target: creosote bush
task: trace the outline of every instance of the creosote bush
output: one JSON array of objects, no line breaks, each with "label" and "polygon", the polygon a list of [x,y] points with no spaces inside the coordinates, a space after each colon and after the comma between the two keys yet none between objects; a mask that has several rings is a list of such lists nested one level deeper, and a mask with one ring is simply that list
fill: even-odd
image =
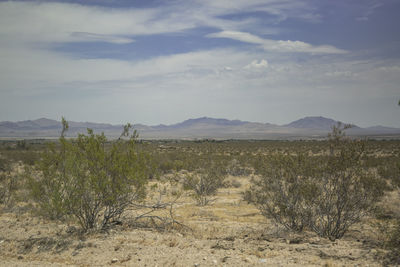
[{"label": "creosote bush", "polygon": [[321,236],[334,240],[342,237],[351,225],[359,221],[367,212],[372,210],[379,199],[382,195],[385,188],[385,182],[378,176],[369,173],[363,166],[364,142],[346,138],[343,131],[346,127],[334,126],[329,138],[330,148],[329,155],[324,157],[297,155],[272,155],[260,161],[254,166],[260,178],[254,180],[251,189],[245,193],[245,197],[248,201],[253,202],[260,210],[263,215],[292,230],[301,231],[306,227],[314,231]]},{"label": "creosote bush", "polygon": [[[76,219],[84,231],[91,229],[103,229],[116,219],[117,221],[129,205],[144,198],[147,177],[146,156],[137,152],[135,148],[136,132],[129,134],[130,124],[126,125],[120,138],[106,148],[107,138],[102,134],[95,134],[89,128],[87,135],[80,134],[76,140],[68,140],[63,136],[68,127],[68,123],[62,118],[63,130],[59,140],[61,148],[57,149],[55,144],[51,144],[43,154],[41,160],[36,167],[36,172],[30,176],[28,182],[32,197],[37,203],[41,214],[52,219]],[[130,137],[125,141],[123,137]]]},{"label": "creosote bush", "polygon": [[5,204],[5,205],[9,204],[12,198],[13,194],[17,189],[18,181],[15,175],[13,175],[9,172],[3,172],[5,173],[0,173],[0,204]]},{"label": "creosote bush", "polygon": [[183,186],[185,190],[190,190],[192,191],[191,195],[196,201],[199,206],[204,206],[208,204],[214,199],[211,197],[216,195],[219,188],[223,186],[224,179],[226,174],[226,170],[222,162],[211,158],[211,154],[212,153],[208,152],[203,159],[198,162],[198,168],[191,174],[187,174],[183,181]]},{"label": "creosote bush", "polygon": [[16,163],[12,164],[7,161],[3,161],[7,164],[0,168],[0,204],[2,204],[6,207],[11,207],[15,204],[15,200],[17,200],[18,196],[17,191],[23,187],[23,175],[17,171],[13,169],[17,167]]},{"label": "creosote bush", "polygon": [[297,231],[302,231],[307,224],[309,218],[307,208],[316,189],[314,184],[312,184],[309,178],[312,171],[311,161],[303,155],[294,156],[290,155],[279,154],[259,158],[256,165],[257,174],[261,175],[259,179],[255,178],[252,181],[252,186],[245,194],[245,199],[250,202],[253,202],[259,209],[264,216],[271,218],[276,222],[284,226],[285,228]]}]

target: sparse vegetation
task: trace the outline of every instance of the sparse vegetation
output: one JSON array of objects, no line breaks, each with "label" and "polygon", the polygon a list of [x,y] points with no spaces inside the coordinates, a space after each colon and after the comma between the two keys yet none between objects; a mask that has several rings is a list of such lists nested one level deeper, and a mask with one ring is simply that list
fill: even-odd
[{"label": "sparse vegetation", "polygon": [[334,127],[329,139],[329,155],[321,157],[307,157],[301,154],[297,155],[274,155],[262,160],[256,164],[256,169],[261,176],[260,179],[255,179],[252,186],[246,195],[246,199],[256,204],[263,214],[290,229],[301,232],[305,226],[322,236],[334,240],[342,237],[351,225],[359,221],[365,214],[373,209],[384,191],[385,183],[376,175],[365,170],[362,159],[364,154],[365,142],[345,138],[343,128],[339,125]]},{"label": "sparse vegetation", "polygon": [[303,155],[281,155],[277,154],[259,158],[255,165],[256,171],[260,176],[252,180],[252,186],[245,194],[245,199],[250,202],[255,204],[264,216],[271,218],[288,229],[298,231],[302,231],[307,224],[309,219],[309,208],[311,201],[312,195],[317,188],[311,183],[310,176],[313,169],[311,165],[312,163],[308,158]]},{"label": "sparse vegetation", "polygon": [[[37,168],[38,174],[30,177],[29,184],[33,198],[38,204],[41,214],[53,219],[64,219],[74,217],[79,223],[84,231],[92,229],[104,228],[114,220],[118,220],[127,207],[134,202],[143,199],[147,180],[146,171],[146,161],[144,155],[139,153],[135,149],[136,134],[129,135],[130,125],[126,125],[120,139],[112,143],[108,150],[105,146],[107,141],[106,136],[94,134],[92,130],[88,129],[88,135],[80,134],[75,141],[69,140],[64,137],[64,132],[69,128],[67,123],[63,118],[63,130],[60,139],[61,148],[57,150],[54,145],[50,145],[48,149],[42,156]],[[121,138],[129,136],[129,140],[125,141]]]},{"label": "sparse vegetation", "polygon": [[[45,253],[45,247],[52,253],[77,253],[85,246],[83,239],[90,239],[89,243],[98,244],[97,236],[107,232],[125,241],[125,245],[116,242],[110,251],[119,253],[136,242],[143,246],[159,246],[166,235],[173,234],[175,240],[165,243],[169,249],[185,250],[191,237],[209,246],[216,255],[234,248],[247,257],[245,264],[254,264],[265,258],[286,260],[283,251],[296,258],[298,264],[316,264],[304,259],[303,255],[319,255],[321,262],[327,259],[337,264],[396,264],[399,258],[398,201],[398,169],[400,142],[395,140],[381,141],[360,141],[348,139],[343,133],[343,127],[338,127],[327,141],[224,141],[208,140],[186,141],[137,141],[136,135],[123,136],[118,140],[107,140],[104,136],[91,131],[74,139],[67,139],[63,134],[57,143],[44,140],[26,140],[18,145],[16,141],[0,141],[0,192],[2,196],[2,218],[5,229],[14,223],[26,233],[18,250],[23,256],[38,253]],[[60,227],[53,234],[37,236],[35,229],[42,231],[51,224],[53,218]],[[231,254],[230,259],[222,255],[220,261],[240,265],[243,260]],[[385,189],[389,189],[372,218],[370,214]],[[26,218],[42,223],[29,227]],[[26,167],[29,171],[26,185],[22,173]],[[104,229],[94,235],[84,234],[93,229]],[[346,254],[349,246],[354,246],[353,256]],[[347,236],[341,242],[328,242],[343,236]],[[212,265],[211,256],[207,256],[206,264]],[[252,204],[242,201],[243,193]],[[84,248],[94,252],[96,246]],[[12,245],[4,241],[3,246],[8,248]],[[26,193],[26,187],[30,192],[29,199]],[[106,242],[115,242],[114,237]],[[68,241],[65,248],[62,240]],[[60,240],[62,249],[57,249]],[[126,254],[123,259],[131,260]],[[368,254],[358,254],[357,250]],[[378,252],[369,252],[373,248]]]},{"label": "sparse vegetation", "polygon": [[211,160],[211,154],[207,154],[203,160],[198,168],[191,174],[187,174],[183,181],[184,189],[191,190],[191,195],[196,201],[198,205],[203,206],[207,205],[213,200],[211,196],[215,196],[219,188],[223,187],[223,183],[225,176],[225,170],[222,164],[217,160]]}]

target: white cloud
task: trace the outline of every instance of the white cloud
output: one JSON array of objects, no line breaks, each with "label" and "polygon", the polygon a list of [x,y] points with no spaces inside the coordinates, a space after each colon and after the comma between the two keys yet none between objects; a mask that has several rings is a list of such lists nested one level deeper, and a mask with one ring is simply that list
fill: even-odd
[{"label": "white cloud", "polygon": [[71,42],[92,40],[119,43],[125,43],[129,41],[128,35],[142,35],[177,32],[191,28],[195,24],[177,20],[164,15],[161,9],[114,9],[63,3],[11,2],[0,2],[0,25],[8,25],[0,27],[0,34],[3,40],[14,40],[18,42]]},{"label": "white cloud", "polygon": [[[242,51],[235,49],[220,49],[208,50],[164,56],[134,62],[106,59],[78,59],[69,56],[38,50],[31,53],[17,48],[12,52],[0,50],[0,86],[1,90],[0,113],[4,119],[14,119],[10,115],[25,119],[28,113],[33,118],[50,114],[64,115],[73,120],[86,120],[108,122],[115,122],[116,118],[122,123],[128,121],[151,123],[170,123],[196,116],[208,116],[233,117],[258,121],[273,122],[269,114],[275,114],[278,108],[282,110],[282,116],[274,119],[286,123],[285,114],[307,110],[313,115],[327,115],[344,119],[357,104],[367,114],[378,111],[370,107],[363,109],[362,103],[373,103],[373,99],[378,99],[388,95],[394,97],[398,95],[398,75],[393,75],[386,70],[396,70],[396,63],[375,62],[334,61],[318,58],[308,60],[301,64],[295,63],[290,59],[283,60],[280,56],[271,54],[266,61],[264,52]],[[339,75],[358,74],[356,81]],[[312,114],[312,108],[318,105],[318,114]],[[349,103],[356,97],[359,104]],[[330,72],[337,76],[323,75]],[[385,114],[392,112],[389,108]],[[281,108],[286,105],[291,108]]]},{"label": "white cloud", "polygon": [[[219,16],[231,14],[258,12],[264,12],[275,17],[273,21],[281,21],[289,18],[301,18],[310,21],[315,21],[319,19],[319,16],[313,12],[313,7],[306,2],[308,1],[294,0],[249,0],[245,1],[241,0],[221,0],[217,1],[213,0],[196,0],[197,5],[197,9],[202,10],[202,12]],[[188,2],[184,0],[180,3]]]},{"label": "white cloud", "polygon": [[300,41],[294,41],[286,40],[288,41],[278,40],[264,39],[255,35],[246,32],[230,31],[223,31],[206,35],[207,37],[212,38],[226,38],[248,43],[256,44],[260,45],[263,49],[267,51],[284,52],[292,53],[293,52],[297,52],[315,54],[343,54],[348,52],[329,45],[316,46]]},{"label": "white cloud", "polygon": [[332,72],[326,72],[325,75],[329,77],[346,77],[348,78],[353,77],[358,75],[354,74],[350,71],[334,71]]},{"label": "white cloud", "polygon": [[384,4],[378,1],[374,0],[371,2],[366,4],[364,8],[365,9],[363,14],[361,16],[357,17],[356,18],[357,21],[368,21],[370,16],[375,12],[375,10],[383,5]]},{"label": "white cloud", "polygon": [[266,68],[268,67],[268,63],[267,60],[263,59],[259,60],[254,60],[249,64],[244,67],[244,69],[250,69],[255,68],[257,69]]},{"label": "white cloud", "polygon": [[51,2],[18,1],[0,2],[0,25],[7,25],[0,28],[0,35],[2,42],[11,41],[30,43],[98,41],[116,43],[127,43],[132,40],[129,36],[172,33],[177,33],[197,27],[211,27],[226,31],[244,30],[250,28],[265,33],[273,34],[279,30],[275,27],[261,27],[260,19],[255,17],[248,17],[241,19],[229,19],[223,17],[233,14],[251,12],[263,12],[272,15],[271,24],[289,17],[296,17],[304,19],[312,17],[308,12],[310,8],[305,1],[277,0],[259,0],[243,1],[239,0],[221,1],[199,0],[197,1],[177,1],[152,8],[108,8],[96,6],[88,6],[76,4]]},{"label": "white cloud", "polygon": [[71,35],[72,40],[74,40],[78,42],[94,42],[98,41],[111,43],[118,44],[126,44],[134,42],[134,40],[130,38],[126,38],[118,36],[106,35],[81,32],[75,32],[71,33]]}]

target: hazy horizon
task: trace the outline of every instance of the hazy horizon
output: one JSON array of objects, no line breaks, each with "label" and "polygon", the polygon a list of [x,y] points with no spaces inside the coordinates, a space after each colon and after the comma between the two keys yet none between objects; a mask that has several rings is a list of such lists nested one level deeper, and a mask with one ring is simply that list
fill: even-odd
[{"label": "hazy horizon", "polygon": [[277,124],[282,125],[307,116],[321,116],[366,127],[378,125],[400,127],[398,100],[400,96],[400,22],[397,17],[400,10],[400,2],[395,0],[336,0],[248,0],[214,1],[210,0],[136,1],[121,0],[17,1],[0,1],[0,121],[19,121],[46,118],[58,120],[63,116],[72,121],[122,124],[129,122],[148,125],[173,124],[192,118],[207,117]]},{"label": "hazy horizon", "polygon": [[[129,122],[129,121],[122,123],[114,123],[99,121],[92,121],[72,120],[65,118],[68,122],[85,123],[106,124],[110,124],[114,126],[119,125],[125,125],[126,123],[130,123],[134,125],[138,124],[148,126],[156,126],[163,125],[170,126],[182,123],[189,120],[209,119],[218,120],[222,119],[223,120],[235,121],[238,120],[243,122],[258,123],[271,124],[279,126],[284,126],[291,123],[296,122],[300,120],[311,118],[319,118],[337,121],[347,124],[349,124],[364,128],[372,127],[377,126],[390,127],[386,125],[369,125],[363,126],[349,121],[341,120],[333,118],[320,116],[308,116],[299,118],[285,123],[279,124],[273,123],[266,121],[265,122],[259,121],[249,121],[236,119],[222,118],[203,116],[202,117],[192,118],[188,118],[184,120],[166,124],[166,123],[153,124],[149,124],[137,122]],[[15,123],[19,122],[30,121],[34,121],[42,119],[46,119],[53,120],[57,121],[61,123],[61,119],[54,119],[43,117],[40,118],[24,120],[10,121]],[[1,123],[5,121],[0,121]]]}]

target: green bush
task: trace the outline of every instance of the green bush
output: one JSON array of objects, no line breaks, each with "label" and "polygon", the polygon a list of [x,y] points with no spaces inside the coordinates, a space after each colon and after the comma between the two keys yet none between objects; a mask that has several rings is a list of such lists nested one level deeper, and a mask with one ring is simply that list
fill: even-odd
[{"label": "green bush", "polygon": [[[136,133],[129,135],[130,125],[125,125],[123,135],[116,141],[112,143],[110,148],[106,146],[107,140],[104,134],[99,135],[88,129],[87,135],[80,134],[76,140],[69,140],[64,137],[64,133],[68,129],[68,125],[63,117],[63,130],[59,140],[61,148],[59,149],[53,144],[43,153],[42,159],[37,166],[38,177],[32,174],[29,178],[29,186],[33,198],[37,203],[41,214],[52,219],[76,219],[84,230],[104,228],[114,220],[119,219],[123,212],[135,201],[140,201],[144,197],[147,178],[146,156],[135,150]],[[124,136],[130,136],[128,141],[123,140]]]},{"label": "green bush", "polygon": [[333,144],[334,154],[328,157],[328,159],[320,165],[320,169],[317,176],[313,180],[317,186],[317,190],[313,194],[312,202],[310,206],[310,218],[309,225],[311,229],[320,235],[331,239],[332,240],[340,238],[344,235],[351,225],[360,221],[363,216],[372,211],[382,195],[386,187],[386,183],[378,176],[370,172],[363,167],[362,158],[364,151],[364,143],[362,142],[343,138]]},{"label": "green bush", "polygon": [[363,158],[365,147],[364,142],[346,138],[343,131],[346,128],[339,125],[334,127],[332,132],[329,136],[329,156],[323,157],[296,155],[274,155],[264,158],[254,166],[260,178],[254,180],[250,189],[245,195],[246,199],[256,205],[264,216],[274,219],[278,223],[289,229],[300,231],[305,227],[309,228],[321,236],[326,237],[332,240],[340,238],[344,235],[351,225],[359,221],[365,214],[373,209],[385,190],[385,182],[380,177],[369,173],[363,166]]},{"label": "green bush", "polygon": [[391,181],[391,185],[395,188],[400,186],[400,158],[398,157],[393,157],[389,158],[381,164],[378,168],[378,172],[380,176]]},{"label": "green bush", "polygon": [[18,190],[21,190],[23,186],[23,174],[22,174],[18,172],[11,172],[9,169],[8,171],[0,172],[0,204],[4,204],[4,205],[9,207],[13,206],[13,205],[18,198]]},{"label": "green bush", "polygon": [[211,197],[216,195],[218,189],[222,187],[226,175],[226,171],[222,163],[214,158],[215,159],[211,158],[211,152],[208,152],[202,160],[197,163],[199,167],[191,174],[187,174],[183,182],[184,190],[192,190],[192,196],[196,201],[198,205],[203,206],[209,204],[213,200]]},{"label": "green bush", "polygon": [[0,172],[4,172],[9,170],[10,168],[10,161],[6,159],[2,158],[0,158]]},{"label": "green bush", "polygon": [[388,256],[388,259],[389,263],[394,264],[400,264],[400,220],[397,220],[396,224],[394,228],[389,234],[389,239],[386,245],[390,252]]},{"label": "green bush", "polygon": [[308,209],[312,194],[316,189],[315,185],[310,182],[310,173],[313,169],[311,165],[312,163],[309,159],[303,155],[295,155],[297,156],[279,154],[259,158],[255,167],[258,177],[252,179],[252,186],[245,194],[245,200],[254,203],[264,216],[271,218],[276,222],[291,230],[300,231],[307,225],[309,218]]}]

